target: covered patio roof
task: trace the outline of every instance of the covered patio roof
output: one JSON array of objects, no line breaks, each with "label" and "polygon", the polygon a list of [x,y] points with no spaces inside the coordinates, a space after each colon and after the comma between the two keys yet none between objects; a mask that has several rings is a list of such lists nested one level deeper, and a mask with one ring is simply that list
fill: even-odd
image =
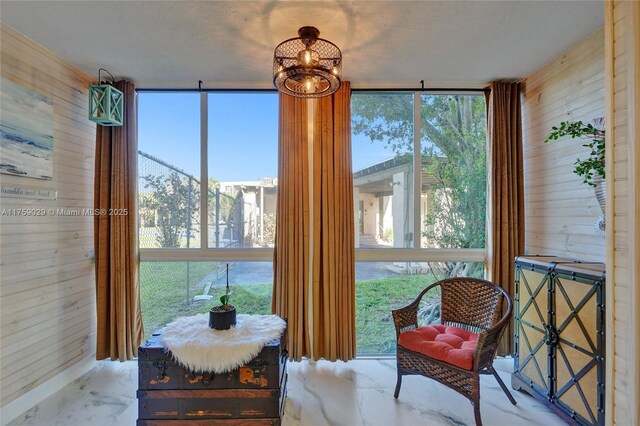
[{"label": "covered patio roof", "polygon": [[[393,175],[400,172],[408,172],[412,170],[413,164],[413,156],[410,154],[404,154],[395,157],[359,170],[353,173],[354,187],[359,188],[360,193],[374,193],[377,197],[384,196],[391,196],[393,193]],[[431,158],[422,158],[422,164],[421,181],[422,191],[426,191],[437,182],[436,177],[426,171],[425,167],[435,160]]]}]

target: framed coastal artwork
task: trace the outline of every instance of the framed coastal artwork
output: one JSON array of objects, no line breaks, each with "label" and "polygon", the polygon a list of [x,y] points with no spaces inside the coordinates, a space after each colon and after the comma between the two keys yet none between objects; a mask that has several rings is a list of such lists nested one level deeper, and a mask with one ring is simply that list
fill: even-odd
[{"label": "framed coastal artwork", "polygon": [[2,78],[0,84],[0,173],[10,175],[40,179],[51,180],[53,175],[53,103],[45,96],[28,89],[10,80]]}]

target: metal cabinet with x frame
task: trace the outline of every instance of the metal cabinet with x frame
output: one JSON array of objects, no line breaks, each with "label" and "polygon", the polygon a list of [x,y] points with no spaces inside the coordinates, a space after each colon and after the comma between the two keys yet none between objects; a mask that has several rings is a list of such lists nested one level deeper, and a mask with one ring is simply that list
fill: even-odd
[{"label": "metal cabinet with x frame", "polygon": [[522,256],[515,259],[515,335],[513,389],[525,391],[540,400],[570,424],[583,425],[604,425],[605,365],[605,269],[602,263],[588,263],[550,256]]}]

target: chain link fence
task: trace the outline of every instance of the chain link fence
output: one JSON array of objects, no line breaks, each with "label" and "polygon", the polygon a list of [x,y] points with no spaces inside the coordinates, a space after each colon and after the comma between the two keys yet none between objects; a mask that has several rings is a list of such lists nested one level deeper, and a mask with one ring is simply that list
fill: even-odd
[{"label": "chain link fence", "polygon": [[[200,248],[200,227],[201,223],[200,198],[200,179],[152,155],[138,151],[139,230],[140,248]],[[214,234],[210,239],[211,247],[238,247],[239,239],[234,234],[227,231],[234,229],[234,223],[238,223],[237,207],[243,204],[242,193],[235,197],[220,192],[218,186],[207,190],[209,207],[209,235]],[[185,295],[189,299],[189,286],[202,280],[203,271],[187,277]],[[214,262],[204,262],[212,267],[218,265]],[[157,271],[160,275],[167,276],[161,271]]]},{"label": "chain link fence", "polygon": [[[200,205],[201,189],[200,179],[152,155],[138,151],[138,183],[140,223],[139,234],[141,248],[187,248],[200,247],[201,217]],[[272,244],[271,227],[273,212],[263,208],[265,187],[258,185],[253,187],[253,192],[248,191],[243,183],[224,184],[211,179],[207,184],[208,222],[208,248],[250,247],[261,246]],[[275,193],[275,185],[266,188]]]}]

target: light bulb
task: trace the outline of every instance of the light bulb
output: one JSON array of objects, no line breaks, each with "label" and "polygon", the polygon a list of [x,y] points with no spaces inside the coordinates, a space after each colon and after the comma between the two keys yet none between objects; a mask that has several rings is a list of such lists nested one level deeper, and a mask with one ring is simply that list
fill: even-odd
[{"label": "light bulb", "polygon": [[318,56],[317,52],[307,48],[298,52],[297,57],[298,64],[307,67],[316,65],[318,61]]},{"label": "light bulb", "polygon": [[307,79],[305,83],[305,88],[307,92],[311,92],[313,85],[311,79]]},{"label": "light bulb", "polygon": [[333,66],[331,71],[334,75],[338,75],[339,73],[339,68],[337,66]]}]

